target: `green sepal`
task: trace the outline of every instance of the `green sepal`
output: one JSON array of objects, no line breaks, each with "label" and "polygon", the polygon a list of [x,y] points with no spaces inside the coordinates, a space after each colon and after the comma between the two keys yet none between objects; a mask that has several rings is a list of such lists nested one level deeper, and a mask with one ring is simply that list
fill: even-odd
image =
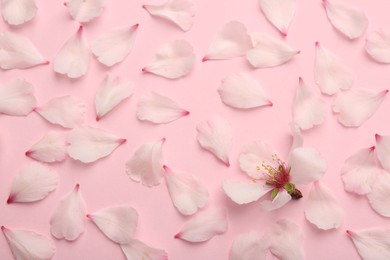
[{"label": "green sepal", "polygon": [[288,182],[284,184],[284,189],[289,193],[294,191],[295,189],[295,185],[291,183]]},{"label": "green sepal", "polygon": [[274,190],[273,188],[271,195],[271,199],[274,200],[274,198],[278,195],[279,191],[279,188],[275,188]]}]

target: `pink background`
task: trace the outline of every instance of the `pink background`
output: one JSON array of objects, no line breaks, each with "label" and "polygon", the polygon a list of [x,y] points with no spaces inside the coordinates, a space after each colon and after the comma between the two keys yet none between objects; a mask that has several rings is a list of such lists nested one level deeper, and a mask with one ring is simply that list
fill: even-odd
[{"label": "pink background", "polygon": [[[253,229],[261,233],[278,219],[288,218],[300,225],[304,234],[304,246],[307,259],[360,259],[352,243],[345,233],[346,229],[354,230],[377,226],[389,227],[388,220],[376,214],[370,207],[366,198],[345,193],[340,177],[340,170],[345,159],[359,149],[375,145],[374,133],[390,134],[389,116],[390,102],[387,97],[375,115],[359,128],[347,129],[340,125],[330,109],[332,97],[323,97],[330,106],[325,124],[304,133],[305,145],[317,148],[328,162],[328,171],[321,181],[331,188],[345,210],[345,222],[339,230],[321,232],[305,220],[303,211],[310,186],[300,186],[305,198],[290,203],[282,209],[269,213],[262,212],[256,202],[242,207],[235,204],[222,192],[221,183],[224,179],[246,177],[239,169],[238,158],[242,145],[254,140],[264,140],[279,153],[280,157],[285,157],[291,142],[288,124],[291,120],[291,106],[299,76],[319,92],[313,80],[314,42],[318,41],[343,59],[356,73],[355,88],[363,87],[381,90],[389,88],[390,77],[389,66],[375,63],[364,52],[365,36],[354,41],[348,40],[334,30],[328,21],[320,1],[298,0],[297,12],[289,30],[287,42],[302,52],[285,65],[275,68],[254,70],[243,57],[232,60],[200,62],[215,35],[225,23],[234,20],[244,23],[250,32],[263,31],[277,37],[281,36],[265,19],[259,8],[257,0],[198,0],[194,27],[186,33],[169,23],[151,16],[141,7],[144,1],[110,0],[100,17],[85,26],[85,37],[89,42],[108,29],[140,24],[133,51],[124,62],[109,69],[92,57],[88,73],[80,79],[72,80],[54,73],[52,65],[40,66],[25,70],[0,71],[0,84],[18,78],[24,78],[34,85],[38,104],[42,104],[54,97],[70,94],[80,97],[87,103],[86,125],[102,128],[128,140],[108,157],[87,165],[68,159],[62,163],[51,165],[60,175],[59,188],[42,201],[29,204],[6,204],[12,181],[22,167],[33,161],[23,154],[49,130],[63,130],[44,121],[39,115],[32,113],[27,117],[0,116],[0,224],[12,228],[29,229],[46,235],[55,241],[56,253],[53,259],[125,259],[118,245],[110,241],[91,223],[87,221],[85,233],[74,242],[53,239],[50,234],[49,218],[60,200],[79,182],[88,213],[110,206],[128,204],[135,208],[140,215],[136,238],[166,250],[170,259],[227,259],[232,241],[240,234]],[[186,171],[197,176],[207,187],[211,196],[207,207],[219,206],[227,209],[230,229],[224,234],[202,244],[191,244],[172,238],[189,218],[181,215],[172,205],[165,183],[151,189],[131,181],[125,173],[125,163],[139,146],[146,142],[157,140],[164,136],[167,140],[163,148],[165,164],[174,169]],[[13,31],[30,38],[40,51],[51,61],[65,41],[78,30],[78,23],[72,20],[62,1],[50,1],[36,0],[39,9],[36,18],[21,27],[11,27],[0,20],[0,29]],[[222,104],[216,90],[224,76],[244,71],[259,79],[275,106],[243,111],[233,109]],[[141,72],[141,68],[148,64],[158,47],[175,39],[186,39],[193,45],[197,59],[192,71],[187,77],[176,80],[170,80]],[[230,155],[231,167],[227,167],[201,148],[196,140],[196,124],[212,115],[222,116],[232,124],[234,131],[234,144]],[[137,98],[149,89],[170,97],[191,112],[190,116],[165,125],[155,125],[136,120]],[[136,87],[135,94],[99,122],[95,121],[94,96],[107,71],[132,80]],[[359,0],[344,0],[364,9],[370,21],[368,33],[390,24],[388,0],[367,1]],[[4,237],[0,235],[0,259],[13,259]]]}]

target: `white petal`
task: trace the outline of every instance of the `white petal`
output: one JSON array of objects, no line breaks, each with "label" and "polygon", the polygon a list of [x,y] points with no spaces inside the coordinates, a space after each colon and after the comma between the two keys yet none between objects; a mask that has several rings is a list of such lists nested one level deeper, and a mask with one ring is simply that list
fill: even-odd
[{"label": "white petal", "polygon": [[[304,141],[302,133],[299,127],[296,123],[292,122],[291,124],[290,122],[290,127],[293,140],[292,144],[290,148],[290,153],[296,148],[304,146],[303,145]],[[289,157],[290,159],[290,154]]]},{"label": "white petal", "polygon": [[224,119],[219,117],[215,117],[202,122],[197,125],[197,139],[202,148],[210,152],[215,155],[218,159],[225,163],[228,167],[230,166],[229,159],[229,153],[232,147],[233,134],[231,125]]},{"label": "white petal", "polygon": [[252,36],[253,48],[249,49],[246,54],[246,57],[250,64],[255,68],[265,68],[278,66],[283,64],[287,62],[300,52],[293,49],[293,48],[283,41],[264,33],[257,33]]},{"label": "white petal", "polygon": [[279,191],[275,198],[271,201],[272,200],[264,200],[260,202],[260,206],[263,210],[268,211],[272,211],[280,208],[287,204],[292,198],[290,194],[285,190],[280,190],[282,191]]},{"label": "white petal", "polygon": [[260,7],[265,16],[269,22],[279,30],[283,36],[287,36],[287,31],[290,24],[294,16],[296,9],[296,0],[259,0]]},{"label": "white petal", "polygon": [[287,219],[283,219],[277,221],[272,227],[269,234],[271,245],[270,250],[278,259],[283,260],[304,260],[303,237],[302,232],[299,226],[293,222]]},{"label": "white petal", "polygon": [[265,236],[260,237],[254,230],[249,232],[241,235],[236,238],[233,243],[230,250],[229,256],[229,260],[265,260],[267,255],[268,247],[268,241]]},{"label": "white petal", "polygon": [[121,244],[125,244],[131,242],[135,232],[137,226],[138,218],[138,214],[136,210],[129,206],[116,206],[108,208],[99,211],[92,214],[87,214],[87,216],[91,221],[95,223],[100,230],[110,239],[114,242]]},{"label": "white petal", "polygon": [[54,124],[60,125],[65,128],[73,128],[81,125],[84,121],[84,115],[86,111],[86,106],[84,102],[73,96],[64,96],[51,99],[45,104],[41,106],[34,109],[34,111],[41,115],[45,119],[51,123]]},{"label": "white petal", "polygon": [[212,238],[216,235],[224,234],[227,230],[228,226],[227,218],[225,210],[218,208],[211,208],[199,213],[188,221],[182,228],[180,232],[175,235],[175,238],[181,239],[190,242],[203,242],[208,240]]},{"label": "white petal", "polygon": [[140,182],[144,185],[149,187],[158,185],[163,174],[162,144],[164,143],[165,139],[163,139],[156,142],[152,142],[146,143],[139,147],[132,157],[129,160],[126,164],[126,168],[127,174],[133,181]]},{"label": "white petal", "polygon": [[68,141],[69,145],[68,149],[68,153],[71,158],[78,160],[84,163],[90,163],[107,156],[113,152],[118,146],[126,142],[126,139],[120,138],[116,136],[99,129],[85,126],[85,127],[76,128],[69,132],[68,137]]},{"label": "white petal", "polygon": [[339,89],[346,90],[350,89],[354,82],[354,74],[350,68],[337,56],[321,45],[316,41],[316,51],[314,71],[314,75],[315,81],[318,85],[320,89],[323,94],[332,95],[338,92]]},{"label": "white petal", "polygon": [[273,187],[265,185],[264,183],[252,182],[249,181],[245,182],[239,182],[235,181],[225,180],[223,183],[223,187],[225,194],[237,204],[245,204],[253,202],[257,200],[273,189]]},{"label": "white petal", "polygon": [[250,37],[244,24],[236,21],[233,21],[226,24],[216,36],[212,42],[208,50],[206,55],[204,56],[203,61],[212,60],[217,60],[230,59],[238,57],[245,55],[246,51],[252,48],[252,42]]},{"label": "white petal", "polygon": [[309,129],[324,122],[327,112],[326,103],[320,98],[305,84],[301,78],[300,78],[298,87],[297,88],[293,105],[293,119],[296,124],[303,130]]},{"label": "white petal", "polygon": [[384,98],[388,92],[388,90],[381,91],[379,92],[374,90],[368,89],[352,89],[347,92],[343,92],[338,94],[333,103],[332,107],[334,112],[338,113],[338,121],[343,125],[347,127],[359,127],[374,114],[381,104]]},{"label": "white petal", "polygon": [[129,243],[121,245],[121,248],[125,255],[127,259],[128,260],[136,260],[140,259],[145,260],[168,260],[168,256],[166,252],[164,250],[155,248],[148,245],[138,240],[133,240]]},{"label": "white petal", "polygon": [[351,5],[336,1],[322,0],[325,7],[328,19],[333,26],[335,28],[344,35],[350,39],[354,39],[358,38],[363,35],[365,31],[368,26],[368,20],[363,10]]},{"label": "white petal", "polygon": [[312,185],[308,198],[305,209],[305,216],[307,220],[316,226],[320,229],[327,230],[332,229],[336,229],[340,227],[343,221],[343,210],[335,198],[330,190],[321,184],[320,184],[319,180]]},{"label": "white petal", "polygon": [[272,102],[267,98],[264,90],[260,83],[253,77],[246,73],[235,73],[225,78],[222,83],[218,90],[222,102],[229,106],[236,108],[245,109],[258,107],[265,106],[273,106]]},{"label": "white petal", "polygon": [[11,32],[5,32],[0,35],[0,68],[5,70],[10,69],[24,69],[28,68],[42,64],[47,64],[49,63],[36,48],[31,41],[27,38]]},{"label": "white petal", "polygon": [[52,170],[41,164],[34,162],[23,168],[13,181],[10,194],[8,198],[7,203],[23,202],[32,202],[41,200],[45,198],[51,192],[57,188],[59,180],[57,174]]},{"label": "white petal", "polygon": [[73,19],[81,23],[85,23],[90,21],[99,16],[102,12],[105,1],[106,0],[70,0],[64,4],[68,7],[68,10]]},{"label": "white petal", "polygon": [[195,4],[191,1],[187,0],[167,0],[160,4],[155,4],[143,5],[143,8],[147,10],[151,15],[163,18],[170,21],[175,24],[179,27],[184,31],[190,30],[193,24],[193,18],[196,12],[195,8]]},{"label": "white petal", "polygon": [[66,75],[70,78],[78,78],[84,75],[87,71],[89,66],[90,58],[90,53],[89,48],[82,35],[83,33],[83,28],[84,27],[80,26],[76,34],[66,41],[59,52],[55,58],[54,63],[54,71],[58,73]]},{"label": "white petal", "polygon": [[390,172],[390,136],[386,136],[377,134],[375,136],[376,142],[376,146],[377,156],[380,163],[384,169]]},{"label": "white petal", "polygon": [[34,96],[34,90],[31,84],[24,80],[16,80],[9,82],[0,86],[0,113],[9,115],[14,116],[26,116],[35,108],[36,104],[36,99]]},{"label": "white petal", "polygon": [[123,61],[129,54],[133,47],[138,26],[138,23],[129,28],[125,28],[117,30],[112,30],[105,33],[91,44],[91,49],[93,53],[101,63],[107,66],[112,66],[118,63]]},{"label": "white petal", "polygon": [[209,194],[206,187],[194,176],[186,173],[180,172],[174,172],[164,165],[165,173],[166,171],[165,177],[166,183],[173,203],[179,212],[184,215],[191,215],[197,212],[199,209],[204,207],[207,203],[209,198]]},{"label": "white petal", "polygon": [[36,5],[34,0],[3,0],[2,3],[2,14],[3,18],[8,24],[13,25],[20,25],[32,19],[36,15],[37,9]]},{"label": "white petal", "polygon": [[386,172],[383,173],[379,175],[378,175],[372,187],[372,191],[371,192],[367,194],[367,197],[371,206],[376,212],[382,216],[386,217],[390,217],[390,174]]},{"label": "white petal", "polygon": [[367,41],[365,47],[366,52],[375,60],[378,62],[383,63],[390,63],[390,33],[387,31],[382,29],[380,30],[372,33],[367,37]]},{"label": "white petal", "polygon": [[97,116],[96,119],[98,121],[109,112],[117,106],[123,101],[127,98],[133,94],[133,89],[134,89],[133,85],[130,81],[126,81],[122,82],[120,81],[119,77],[114,78],[111,74],[107,74],[106,78],[102,83],[100,89],[97,91],[95,99],[95,108]]},{"label": "white petal", "polygon": [[369,260],[381,260],[390,259],[390,230],[385,228],[376,228],[372,229],[369,229],[361,231],[353,231],[347,230],[347,233],[352,240],[358,252],[362,259]]},{"label": "white petal", "polygon": [[66,137],[64,133],[51,131],[44,136],[27,151],[26,151],[25,155],[29,157],[38,161],[47,163],[58,162],[65,160],[67,153],[67,144]]},{"label": "white petal", "polygon": [[54,256],[55,252],[55,245],[51,240],[44,236],[37,233],[31,231],[17,230],[10,229],[3,226],[2,225],[1,229],[7,241],[13,255],[16,260],[21,260],[50,259]]},{"label": "white petal", "polygon": [[84,232],[85,224],[85,209],[84,205],[79,189],[79,185],[77,184],[72,192],[62,199],[53,214],[50,220],[51,230],[51,234],[58,239],[65,239],[69,241],[72,241],[76,239]]},{"label": "white petal", "polygon": [[190,73],[195,61],[195,56],[192,47],[190,43],[184,40],[178,40],[168,43],[159,48],[152,61],[148,66],[143,68],[142,71],[151,73],[170,79],[174,79],[178,78],[183,77]]},{"label": "white petal", "polygon": [[291,154],[291,159],[290,164],[291,168],[290,175],[290,179],[291,183],[296,184],[306,184],[317,180],[322,177],[326,170],[327,166],[326,162],[317,150],[313,148],[304,147],[300,147],[293,150]]},{"label": "white petal", "polygon": [[149,121],[153,123],[158,124],[168,123],[176,120],[184,116],[189,115],[189,112],[183,109],[175,102],[169,98],[152,91],[150,91],[141,96],[139,100],[137,114],[138,119],[144,121]]}]

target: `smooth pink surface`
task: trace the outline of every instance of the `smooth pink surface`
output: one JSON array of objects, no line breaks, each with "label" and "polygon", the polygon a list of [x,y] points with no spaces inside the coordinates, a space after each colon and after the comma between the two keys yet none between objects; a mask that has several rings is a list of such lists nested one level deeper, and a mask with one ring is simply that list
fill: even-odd
[{"label": "smooth pink surface", "polygon": [[[390,76],[388,65],[381,65],[371,60],[364,50],[365,36],[352,42],[339,34],[329,23],[320,0],[298,0],[297,12],[288,32],[287,42],[302,52],[286,64],[276,68],[254,70],[243,57],[227,61],[200,62],[215,35],[226,22],[236,20],[244,23],[250,32],[263,31],[280,38],[278,31],[267,22],[259,8],[257,0],[236,1],[230,0],[198,0],[194,27],[187,34],[168,22],[150,16],[142,7],[145,1],[110,0],[100,17],[85,25],[85,38],[90,42],[108,29],[140,24],[133,51],[124,62],[111,68],[101,65],[93,56],[87,75],[74,81],[53,72],[52,60],[65,41],[75,33],[80,24],[72,20],[62,1],[50,1],[36,0],[39,9],[36,18],[20,27],[11,27],[0,20],[0,30],[10,30],[28,37],[51,63],[26,70],[0,71],[0,84],[18,78],[24,78],[34,85],[38,104],[42,104],[52,98],[68,94],[78,96],[88,104],[85,124],[104,129],[128,140],[108,157],[91,164],[83,164],[68,158],[65,162],[52,165],[61,177],[58,189],[42,201],[28,204],[6,204],[12,181],[21,168],[32,161],[24,153],[49,130],[64,130],[46,122],[34,112],[27,117],[0,116],[0,226],[32,230],[46,235],[54,240],[57,250],[53,259],[126,259],[118,245],[110,241],[88,220],[85,233],[74,242],[54,239],[50,234],[49,218],[60,201],[78,182],[88,212],[119,204],[128,204],[139,212],[139,223],[136,238],[167,251],[170,259],[176,260],[187,259],[227,259],[232,241],[240,234],[252,230],[262,233],[279,218],[289,218],[301,226],[304,234],[304,246],[307,259],[360,259],[345,231],[374,227],[389,226],[389,220],[381,217],[372,210],[366,198],[345,193],[339,173],[344,160],[361,148],[375,146],[375,133],[390,135],[389,113],[390,109],[390,96],[386,98],[376,114],[359,128],[348,129],[340,125],[330,108],[332,97],[323,97],[329,105],[328,115],[324,124],[304,133],[305,145],[317,148],[328,162],[328,170],[322,180],[333,192],[345,210],[345,220],[340,229],[332,231],[320,231],[304,219],[304,208],[310,186],[299,186],[305,198],[290,203],[282,209],[269,213],[261,211],[257,203],[244,206],[235,205],[222,191],[221,182],[225,179],[245,175],[239,170],[238,159],[242,145],[254,140],[264,140],[284,159],[291,142],[288,124],[291,120],[291,107],[299,76],[320,93],[313,80],[314,43],[318,41],[345,61],[357,73],[354,88],[362,87],[380,90],[389,88]],[[178,213],[171,202],[165,183],[151,189],[131,181],[125,173],[125,164],[139,146],[146,142],[157,140],[163,137],[167,138],[163,148],[165,164],[173,169],[182,170],[196,175],[208,187],[211,197],[208,205],[227,208],[229,223],[228,232],[205,243],[191,244],[175,239],[174,236],[188,219]],[[244,111],[229,108],[222,103],[216,90],[225,76],[242,71],[247,72],[262,82],[274,106]],[[185,78],[169,80],[140,71],[148,64],[159,46],[177,39],[186,39],[193,45],[197,60],[192,72]],[[227,119],[234,127],[234,142],[229,168],[201,148],[196,140],[196,124],[212,115],[219,115]],[[153,90],[174,100],[184,108],[191,114],[167,125],[155,125],[136,120],[137,97],[149,90]],[[95,119],[94,96],[107,71],[132,80],[136,87],[134,95],[97,123]],[[387,28],[390,23],[387,0],[370,1],[356,0],[344,0],[364,9],[370,22],[367,34],[380,28]],[[0,235],[0,259],[13,259],[4,237]]]}]

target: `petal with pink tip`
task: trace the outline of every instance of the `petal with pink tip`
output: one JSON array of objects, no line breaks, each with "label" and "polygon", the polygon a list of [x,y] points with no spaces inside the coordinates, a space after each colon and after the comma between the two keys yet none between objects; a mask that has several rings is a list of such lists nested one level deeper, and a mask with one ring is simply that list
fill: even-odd
[{"label": "petal with pink tip", "polygon": [[260,207],[265,211],[272,211],[280,208],[287,204],[292,198],[290,194],[285,190],[284,189],[280,191],[279,191],[275,198],[272,200],[264,200],[260,202]]},{"label": "petal with pink tip", "polygon": [[376,146],[377,156],[379,161],[381,165],[386,171],[390,172],[390,136],[387,136],[376,134]]},{"label": "petal with pink tip", "polygon": [[37,11],[37,7],[34,0],[3,0],[2,3],[2,14],[3,18],[8,24],[13,25],[20,25],[31,20],[31,19],[35,17]]},{"label": "petal with pink tip", "polygon": [[67,143],[65,134],[60,132],[50,131],[44,136],[28,150],[25,154],[29,157],[35,160],[48,163],[59,162],[65,160],[67,153]]},{"label": "petal with pink tip", "polygon": [[353,231],[347,230],[347,233],[353,242],[359,254],[362,258],[367,260],[372,259],[372,260],[377,259],[390,259],[390,230],[385,228],[372,228],[367,230],[357,231]]},{"label": "petal with pink tip", "polygon": [[34,96],[34,90],[31,84],[24,80],[13,80],[15,81],[8,82],[0,86],[0,113],[9,115],[14,116],[25,116],[29,114],[33,110],[36,105],[36,99]]},{"label": "petal with pink tip", "polygon": [[283,36],[287,36],[287,31],[293,18],[295,14],[296,8],[296,0],[259,0],[260,6],[262,11],[267,19],[274,27],[278,29]]},{"label": "petal with pink tip", "polygon": [[367,194],[367,197],[371,206],[376,212],[382,216],[386,217],[390,217],[390,174],[386,172],[385,172],[377,176],[376,180],[372,186],[372,190],[371,192]]},{"label": "petal with pink tip", "polygon": [[269,192],[274,188],[263,183],[246,181],[247,182],[237,181],[225,180],[223,183],[223,188],[226,195],[236,203],[242,205],[240,204],[245,204],[250,203],[256,201],[263,196]]},{"label": "petal with pink tip", "polygon": [[229,260],[265,260],[267,255],[268,247],[269,242],[265,236],[260,236],[256,231],[251,231],[244,234],[239,235],[234,241],[231,247],[229,255]]},{"label": "petal with pink tip", "polygon": [[367,38],[367,39],[365,47],[366,52],[376,61],[382,63],[390,63],[390,32],[382,29],[379,29],[381,30],[371,33]]},{"label": "petal with pink tip", "polygon": [[81,23],[85,23],[89,22],[97,17],[101,15],[106,0],[70,0],[65,3],[65,6],[67,6],[69,12],[73,19]]},{"label": "petal with pink tip", "polygon": [[121,248],[125,255],[127,259],[128,260],[134,260],[138,259],[149,260],[168,260],[168,256],[166,252],[164,250],[155,248],[138,240],[133,240],[129,243],[121,245]]}]

